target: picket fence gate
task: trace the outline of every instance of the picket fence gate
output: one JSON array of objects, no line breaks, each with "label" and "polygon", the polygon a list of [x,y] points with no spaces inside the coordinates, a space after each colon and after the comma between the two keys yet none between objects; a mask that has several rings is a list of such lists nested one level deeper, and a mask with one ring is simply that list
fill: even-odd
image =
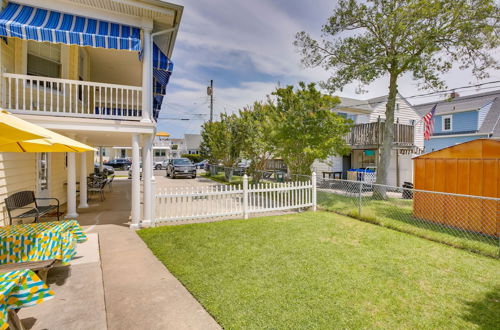
[{"label": "picket fence gate", "polygon": [[224,217],[242,217],[247,219],[250,214],[306,208],[316,209],[316,176],[314,172],[310,180],[279,183],[270,183],[248,184],[248,177],[244,175],[242,185],[225,185],[194,187],[173,187],[165,189],[156,194],[153,209],[155,223],[186,220],[205,219]]}]

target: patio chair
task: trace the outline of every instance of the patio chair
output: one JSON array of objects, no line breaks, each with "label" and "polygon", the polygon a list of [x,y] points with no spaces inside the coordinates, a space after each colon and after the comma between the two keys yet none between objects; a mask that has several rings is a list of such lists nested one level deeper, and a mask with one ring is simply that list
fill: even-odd
[{"label": "patio chair", "polygon": [[111,175],[110,179],[109,177],[108,180],[108,184],[110,192],[112,192],[112,184],[115,177],[115,175]]},{"label": "patio chair", "polygon": [[[57,209],[57,217],[59,221],[59,209],[60,203],[57,198],[36,198],[33,191],[20,191],[9,196],[5,199],[5,203],[9,218],[9,224],[12,225],[12,220],[15,219],[34,218],[34,222],[36,222],[43,216],[47,214],[53,210]],[[58,203],[44,206],[38,205],[37,201],[41,201],[44,200],[53,200]],[[20,210],[22,209],[27,209],[27,211],[23,213],[13,216],[11,211]],[[34,207],[28,206],[30,205],[34,205]]]},{"label": "patio chair", "polygon": [[94,177],[94,178],[90,177],[88,183],[87,192],[88,190],[88,196],[90,199],[90,195],[96,193],[100,195],[100,197],[101,201],[104,201],[104,188],[107,182],[107,179],[98,178]]}]

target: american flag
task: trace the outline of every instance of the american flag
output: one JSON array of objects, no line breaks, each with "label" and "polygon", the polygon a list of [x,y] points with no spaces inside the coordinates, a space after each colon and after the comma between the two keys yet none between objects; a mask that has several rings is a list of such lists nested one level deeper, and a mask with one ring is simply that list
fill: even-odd
[{"label": "american flag", "polygon": [[426,114],[423,118],[424,124],[425,124],[424,139],[426,140],[430,140],[432,133],[433,135],[434,123],[433,118],[437,105],[437,104],[433,106],[433,107],[430,111],[430,112]]}]

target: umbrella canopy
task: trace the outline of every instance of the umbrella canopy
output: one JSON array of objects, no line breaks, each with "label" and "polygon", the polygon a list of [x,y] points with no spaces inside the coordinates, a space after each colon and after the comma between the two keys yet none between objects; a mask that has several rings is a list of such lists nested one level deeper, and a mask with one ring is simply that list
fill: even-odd
[{"label": "umbrella canopy", "polygon": [[157,136],[162,137],[169,137],[170,135],[169,133],[165,132],[161,131],[163,132],[159,132],[155,135]]},{"label": "umbrella canopy", "polygon": [[[3,121],[4,118],[8,118],[13,122],[17,120],[17,123],[23,127],[28,129],[27,132],[43,138],[34,138],[34,139],[0,144],[0,152],[82,152],[95,150],[94,148],[82,143],[34,124],[27,122],[8,113],[2,112],[2,123],[5,123],[9,121]],[[17,139],[15,135],[10,136],[2,131],[0,131],[0,137],[2,137],[6,140],[9,139]]]},{"label": "umbrella canopy", "polygon": [[4,110],[0,110],[0,145],[9,144],[20,142],[28,140],[38,139],[48,137],[42,134],[39,130],[40,127],[16,117]]}]

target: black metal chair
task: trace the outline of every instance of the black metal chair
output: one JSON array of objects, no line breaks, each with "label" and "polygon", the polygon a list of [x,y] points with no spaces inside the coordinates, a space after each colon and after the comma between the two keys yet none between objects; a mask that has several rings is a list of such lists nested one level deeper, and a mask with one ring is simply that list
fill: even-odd
[{"label": "black metal chair", "polygon": [[[5,200],[6,208],[8,213],[10,224],[12,226],[12,220],[15,219],[34,218],[34,222],[36,222],[43,216],[55,209],[57,209],[57,217],[59,221],[59,213],[60,203],[57,198],[36,198],[33,191],[21,191],[8,196]],[[52,205],[42,206],[38,205],[37,201],[41,201],[42,200],[54,200],[58,203],[56,205]],[[27,211],[17,215],[13,215],[12,212],[16,210],[20,210],[25,208]],[[33,204],[35,206],[29,206]]]}]

